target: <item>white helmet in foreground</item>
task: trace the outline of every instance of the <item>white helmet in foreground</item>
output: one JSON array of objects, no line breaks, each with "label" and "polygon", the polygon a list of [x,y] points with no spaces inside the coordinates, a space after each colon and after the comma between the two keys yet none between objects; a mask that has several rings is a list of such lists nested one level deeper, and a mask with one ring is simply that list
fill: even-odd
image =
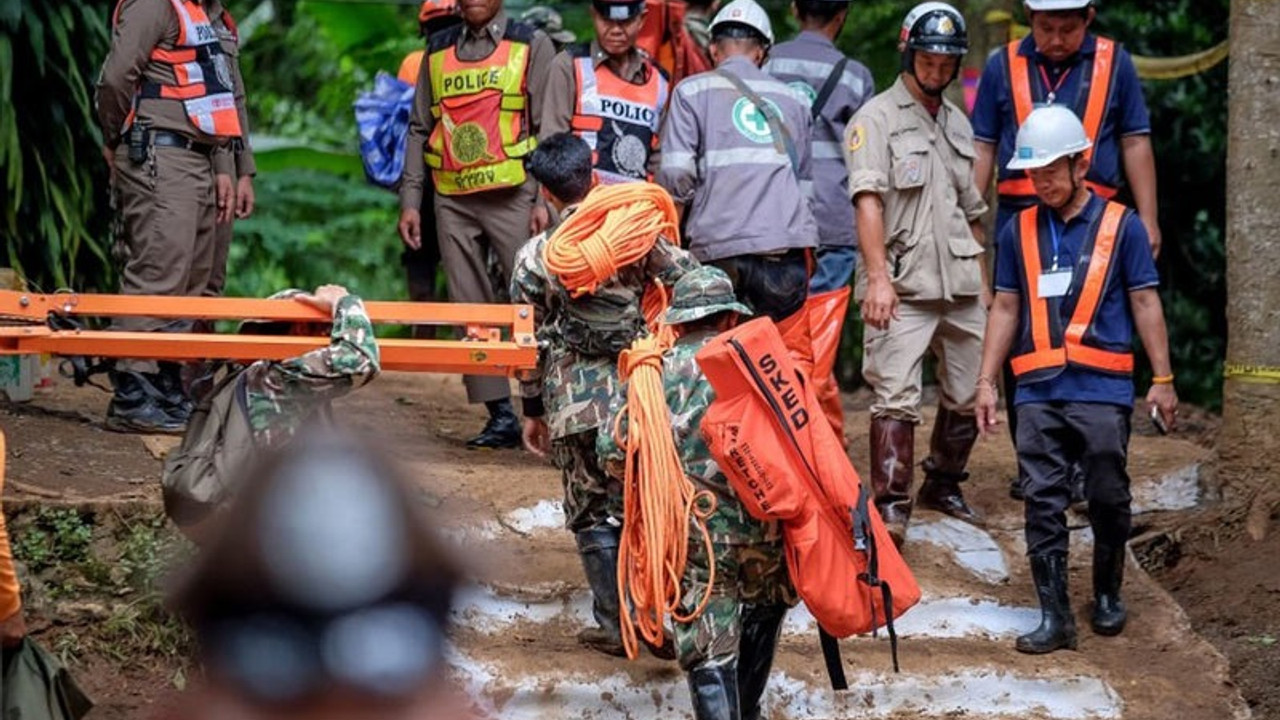
[{"label": "white helmet in foreground", "polygon": [[1032,11],[1054,11],[1084,9],[1092,4],[1092,0],[1024,0],[1027,8]]},{"label": "white helmet in foreground", "polygon": [[1060,158],[1075,155],[1089,149],[1092,145],[1080,120],[1072,110],[1063,105],[1049,105],[1035,108],[1018,129],[1013,157],[1006,166],[1011,170],[1026,170],[1046,167]]},{"label": "white helmet in foreground", "polygon": [[760,34],[765,40],[767,45],[773,45],[774,37],[770,20],[766,11],[754,0],[734,0],[721,8],[710,24],[709,29],[713,37],[717,35],[717,27],[729,24],[741,25],[749,28]]}]

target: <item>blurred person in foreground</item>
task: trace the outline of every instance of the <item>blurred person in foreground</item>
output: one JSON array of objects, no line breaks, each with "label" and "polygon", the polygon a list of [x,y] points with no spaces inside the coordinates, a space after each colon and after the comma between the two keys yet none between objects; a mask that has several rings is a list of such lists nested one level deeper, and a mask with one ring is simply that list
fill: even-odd
[{"label": "blurred person in foreground", "polygon": [[185,577],[180,577],[171,596],[172,607],[194,629],[207,675],[204,684],[185,695],[172,716],[190,720],[249,720],[283,718],[307,720],[425,720],[477,718],[447,679],[446,648],[450,606],[461,577],[460,567],[433,533],[412,488],[382,452],[342,435],[309,429],[244,475],[245,489],[229,512],[221,517],[208,545]]}]

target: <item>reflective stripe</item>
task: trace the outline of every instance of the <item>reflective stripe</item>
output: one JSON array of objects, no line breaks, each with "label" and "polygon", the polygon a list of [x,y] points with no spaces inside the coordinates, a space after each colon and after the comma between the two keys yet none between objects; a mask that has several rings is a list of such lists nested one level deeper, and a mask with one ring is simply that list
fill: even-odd
[{"label": "reflective stripe", "polygon": [[[1029,177],[1023,177],[1006,179],[998,183],[998,194],[1007,197],[1035,197],[1036,193],[1033,184]],[[1105,199],[1110,200],[1118,194],[1118,189],[1092,181],[1086,179],[1086,185],[1096,194]]]},{"label": "reflective stripe", "polygon": [[1022,211],[1019,216],[1019,233],[1028,292],[1027,301],[1033,350],[1012,358],[1011,364],[1014,375],[1021,376],[1030,372],[1063,366],[1068,363],[1109,372],[1125,374],[1132,373],[1134,362],[1132,353],[1111,351],[1085,344],[1085,337],[1093,321],[1106,289],[1107,280],[1126,207],[1117,203],[1108,202],[1094,240],[1086,276],[1069,324],[1063,335],[1061,347],[1054,347],[1049,320],[1050,299],[1039,298],[1038,282],[1043,269],[1039,247],[1038,206]]},{"label": "reflective stripe", "polygon": [[[834,64],[823,61],[801,59],[797,58],[771,58],[763,69],[773,75],[791,75],[806,78],[806,82],[816,83],[815,90],[817,90],[834,69]],[[863,79],[847,68],[842,74],[840,83],[852,89],[855,94],[861,96],[865,91]]]},{"label": "reflective stripe", "polygon": [[835,141],[814,141],[811,145],[811,156],[813,159],[826,160],[843,160],[844,158],[842,143]]},{"label": "reflective stripe", "polygon": [[[711,90],[736,90],[730,81],[715,73],[708,73],[687,79],[676,85],[676,92],[687,98]],[[749,79],[744,81],[749,88],[758,92],[783,93],[793,96],[795,91],[776,80]]]},{"label": "reflective stripe", "polygon": [[695,154],[690,152],[662,152],[660,158],[660,165],[663,170],[680,170],[690,172],[696,171],[697,166]]},{"label": "reflective stripe", "polygon": [[702,161],[706,168],[719,168],[744,165],[790,166],[790,159],[784,154],[779,153],[771,147],[762,147],[758,148],[740,148],[709,151],[703,154]]}]

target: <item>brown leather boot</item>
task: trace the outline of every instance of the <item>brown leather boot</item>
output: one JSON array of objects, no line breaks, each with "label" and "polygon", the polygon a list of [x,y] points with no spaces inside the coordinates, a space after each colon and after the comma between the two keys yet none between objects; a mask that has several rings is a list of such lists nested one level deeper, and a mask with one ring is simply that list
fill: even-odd
[{"label": "brown leather boot", "polygon": [[876,506],[895,544],[900,547],[903,543],[912,508],[911,491],[913,471],[914,437],[914,423],[886,417],[872,417],[870,436],[871,481],[874,489]]},{"label": "brown leather boot", "polygon": [[969,506],[962,495],[960,484],[969,477],[965,470],[972,448],[978,436],[976,416],[963,414],[943,408],[939,408],[931,439],[931,453],[923,464],[925,480],[917,496],[920,506],[939,511],[980,527],[984,521],[981,515]]}]

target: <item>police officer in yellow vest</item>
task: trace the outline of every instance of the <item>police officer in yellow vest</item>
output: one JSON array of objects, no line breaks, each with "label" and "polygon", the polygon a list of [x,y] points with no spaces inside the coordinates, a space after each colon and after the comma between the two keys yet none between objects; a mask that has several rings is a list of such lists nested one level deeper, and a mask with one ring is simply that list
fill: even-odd
[{"label": "police officer in yellow vest", "polygon": [[240,141],[232,144],[232,164],[234,171],[234,211],[231,218],[217,224],[216,233],[217,243],[209,282],[204,294],[211,296],[220,296],[225,288],[227,273],[227,261],[232,240],[234,219],[247,219],[252,213],[256,203],[253,179],[256,174],[256,165],[250,145],[245,86],[239,64],[240,38],[237,26],[232,16],[219,0],[214,0],[211,9],[210,20],[217,34],[231,70],[236,107],[240,117],[242,136]]},{"label": "police officer in yellow vest", "polygon": [[[220,8],[210,0],[121,0],[114,14],[112,45],[97,83],[96,104],[104,141],[103,155],[109,166],[125,232],[120,290],[121,294],[199,296],[208,288],[216,250],[215,223],[229,221],[233,212],[231,178],[234,172],[228,146],[242,135],[241,118],[236,106],[232,68],[209,15]],[[191,406],[182,392],[178,364],[123,360],[111,374],[115,392],[107,413],[107,427],[124,432],[182,432]],[[115,329],[130,331],[188,330],[154,318],[127,318],[112,324]],[[222,177],[215,191],[215,169]]]},{"label": "police officer in yellow vest", "polygon": [[646,14],[644,0],[592,0],[592,15],[597,38],[589,44],[570,45],[552,61],[540,138],[571,130],[592,147],[596,176],[601,182],[608,183],[643,180],[656,169],[659,127],[668,101],[668,83],[663,73],[636,44]]},{"label": "police officer in yellow vest", "polygon": [[[530,235],[540,233],[548,223],[549,211],[539,200],[535,181],[526,175],[522,160],[536,144],[546,80],[555,48],[545,34],[506,16],[500,0],[461,0],[462,25],[434,34],[428,41],[427,59],[419,73],[400,195],[402,209],[398,229],[403,242],[411,249],[420,248],[422,235],[420,206],[426,168],[430,169],[436,192],[435,210],[441,253],[452,301],[478,303],[495,302],[495,289],[487,269],[487,253],[494,252],[508,283],[517,250]],[[468,441],[469,448],[512,448],[521,446],[520,427],[512,407],[507,379],[468,375],[465,380],[470,402],[485,402],[490,417],[482,433]]]}]

